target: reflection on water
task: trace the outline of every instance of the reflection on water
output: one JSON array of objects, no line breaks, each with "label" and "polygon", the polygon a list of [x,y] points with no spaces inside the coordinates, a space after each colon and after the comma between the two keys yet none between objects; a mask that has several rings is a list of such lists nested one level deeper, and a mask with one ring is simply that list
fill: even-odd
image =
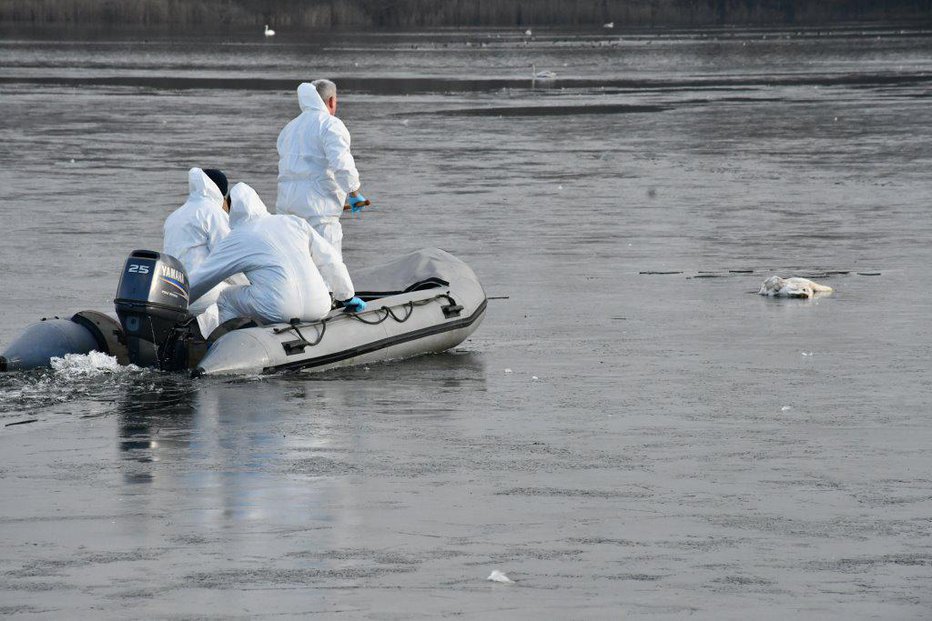
[{"label": "reflection on water", "polygon": [[194,527],[216,528],[230,521],[272,520],[282,524],[302,524],[319,520],[331,521],[333,508],[346,505],[352,484],[345,477],[364,476],[369,468],[382,469],[382,457],[371,454],[373,417],[424,417],[438,421],[458,417],[485,388],[485,368],[480,355],[470,352],[451,352],[359,368],[340,369],[316,375],[290,374],[266,378],[195,381],[167,374],[157,377],[154,385],[130,385],[123,390],[116,407],[118,440],[123,481],[136,506],[153,508],[170,506],[188,515]]}]

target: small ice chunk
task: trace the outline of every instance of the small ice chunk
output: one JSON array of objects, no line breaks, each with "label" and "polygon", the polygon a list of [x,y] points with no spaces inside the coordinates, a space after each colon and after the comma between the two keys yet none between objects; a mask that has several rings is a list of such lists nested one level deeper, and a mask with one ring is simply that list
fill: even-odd
[{"label": "small ice chunk", "polygon": [[561,191],[564,189],[563,186],[564,185],[558,185],[558,190],[562,190]]},{"label": "small ice chunk", "polygon": [[532,376],[531,380],[539,380],[538,376]]},{"label": "small ice chunk", "polygon": [[74,164],[75,163],[75,159],[73,158],[71,158],[70,161],[70,163]]},{"label": "small ice chunk", "polygon": [[781,412],[786,412],[791,410],[792,409],[791,406],[785,405],[781,407]]},{"label": "small ice chunk", "polygon": [[512,369],[508,368],[507,367],[504,371],[504,373],[509,374],[513,372]]},{"label": "small ice chunk", "polygon": [[509,577],[499,570],[493,570],[486,580],[491,581],[502,583],[514,583]]},{"label": "small ice chunk", "polygon": [[811,352],[801,352],[801,355],[806,357],[811,356],[814,354]]}]

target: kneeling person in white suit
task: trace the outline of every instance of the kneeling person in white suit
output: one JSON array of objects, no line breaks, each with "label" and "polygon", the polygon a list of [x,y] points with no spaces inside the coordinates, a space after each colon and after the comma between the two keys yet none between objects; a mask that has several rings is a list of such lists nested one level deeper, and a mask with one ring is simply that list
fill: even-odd
[{"label": "kneeling person in white suit", "polygon": [[344,305],[348,310],[357,312],[365,309],[365,303],[354,296],[354,288],[346,267],[334,249],[302,218],[286,215],[270,215],[255,190],[240,182],[231,191],[230,225],[231,232],[189,276],[191,300],[196,300],[230,275],[242,272],[249,279],[250,285],[230,287],[222,291],[217,302],[220,323],[236,317],[253,317],[269,323],[288,322],[293,319],[308,321],[324,318],[332,308],[331,293],[336,300],[345,300]]},{"label": "kneeling person in white suit", "polygon": [[[230,232],[229,217],[228,181],[223,172],[216,169],[195,168],[188,170],[189,195],[185,203],[166,219],[163,229],[164,236],[163,251],[179,260],[189,273],[198,267]],[[196,316],[202,333],[209,334],[218,324],[214,305],[223,289],[228,286],[247,284],[246,279],[241,275],[235,275],[226,282],[220,282],[196,302],[189,306],[189,312]]]}]

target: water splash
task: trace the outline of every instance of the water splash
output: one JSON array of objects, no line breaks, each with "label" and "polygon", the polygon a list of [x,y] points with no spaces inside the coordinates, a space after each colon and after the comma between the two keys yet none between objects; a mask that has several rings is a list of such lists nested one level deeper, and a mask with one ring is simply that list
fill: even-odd
[{"label": "water splash", "polygon": [[150,385],[149,390],[156,393],[160,388],[156,372],[132,365],[120,366],[115,358],[99,352],[92,352],[86,355],[68,354],[61,358],[51,358],[52,368],[0,374],[0,420],[38,411],[49,414],[48,408],[65,413],[98,414],[110,407],[114,400],[128,389],[141,383]]},{"label": "water splash", "polygon": [[132,364],[124,366],[120,365],[115,357],[96,351],[92,351],[87,354],[67,354],[63,357],[52,357],[51,366],[55,373],[66,378],[90,377],[108,374],[144,372],[144,370],[137,366]]}]

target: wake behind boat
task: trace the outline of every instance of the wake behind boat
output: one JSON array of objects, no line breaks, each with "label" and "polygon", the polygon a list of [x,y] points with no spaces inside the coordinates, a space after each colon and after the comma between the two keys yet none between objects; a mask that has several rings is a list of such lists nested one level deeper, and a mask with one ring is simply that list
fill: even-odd
[{"label": "wake behind boat", "polygon": [[84,354],[97,350],[116,357],[121,364],[129,363],[171,371],[190,370],[196,375],[274,373],[284,371],[316,371],[445,351],[463,342],[481,324],[488,300],[475,273],[463,261],[440,249],[422,249],[375,267],[354,272],[357,295],[369,304],[365,311],[353,314],[338,308],[319,321],[264,324],[250,318],[233,319],[220,326],[206,339],[201,337],[187,311],[188,279],[179,262],[171,256],[151,251],[136,251],[127,259],[115,301],[117,316],[85,310],[68,319],[51,319],[32,324],[0,355],[0,371],[10,371],[50,366],[51,358],[73,353]]}]

